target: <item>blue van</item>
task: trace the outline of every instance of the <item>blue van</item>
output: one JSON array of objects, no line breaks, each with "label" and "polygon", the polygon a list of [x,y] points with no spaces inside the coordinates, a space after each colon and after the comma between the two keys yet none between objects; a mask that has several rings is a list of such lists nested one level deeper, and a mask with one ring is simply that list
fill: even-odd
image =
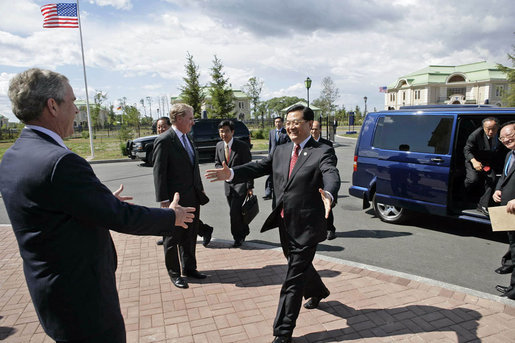
[{"label": "blue van", "polygon": [[443,216],[448,216],[490,224],[489,218],[476,209],[477,199],[471,199],[465,195],[464,185],[465,171],[465,160],[463,150],[468,136],[481,125],[484,118],[497,117],[501,124],[515,119],[515,108],[503,108],[486,106],[446,105],[444,106],[413,106],[392,110],[369,113],[364,120],[355,148],[352,182],[349,193],[353,196],[363,199],[363,209],[368,208],[371,201],[377,217],[386,222],[395,223],[403,222],[412,212],[421,212]]}]

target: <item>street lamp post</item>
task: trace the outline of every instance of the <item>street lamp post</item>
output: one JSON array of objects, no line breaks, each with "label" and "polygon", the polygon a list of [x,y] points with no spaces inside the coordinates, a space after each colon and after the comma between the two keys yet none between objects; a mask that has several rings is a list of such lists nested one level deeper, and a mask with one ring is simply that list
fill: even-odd
[{"label": "street lamp post", "polygon": [[367,113],[367,98],[365,95],[364,100],[364,102],[365,104],[363,117],[365,117]]},{"label": "street lamp post", "polygon": [[307,90],[307,107],[309,107],[309,90],[311,86],[312,82],[312,81],[308,76],[305,81],[305,86]]}]

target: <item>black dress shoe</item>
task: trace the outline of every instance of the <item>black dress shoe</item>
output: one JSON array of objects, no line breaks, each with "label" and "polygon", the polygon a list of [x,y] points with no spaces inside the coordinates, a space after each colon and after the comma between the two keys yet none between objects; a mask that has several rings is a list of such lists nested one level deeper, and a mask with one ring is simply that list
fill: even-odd
[{"label": "black dress shoe", "polygon": [[332,240],[336,238],[336,236],[335,231],[328,231],[327,238],[328,240]]},{"label": "black dress shoe", "polygon": [[304,304],[304,308],[309,309],[314,309],[318,307],[321,300],[329,296],[330,293],[327,289],[327,293],[325,296],[321,297],[312,297]]},{"label": "black dress shoe", "polygon": [[510,286],[506,286],[496,285],[496,290],[503,294],[504,294],[510,291],[513,288]]},{"label": "black dress shoe", "polygon": [[291,343],[292,341],[291,337],[289,336],[276,336],[273,341],[272,343]]},{"label": "black dress shoe", "polygon": [[160,239],[156,241],[156,244],[159,245],[163,245],[163,239]]},{"label": "black dress shoe", "polygon": [[189,287],[187,282],[180,276],[170,276],[172,282],[176,287],[180,288],[185,289]]},{"label": "black dress shoe", "polygon": [[268,195],[263,196],[263,199],[266,200],[271,200],[272,198],[272,196]]},{"label": "black dress shoe", "polygon": [[206,247],[207,247],[210,242],[212,237],[213,229],[211,226],[210,229],[208,232],[204,233],[203,240],[203,246]]},{"label": "black dress shoe", "polygon": [[243,240],[244,239],[238,239],[234,241],[233,247],[236,248],[242,246]]},{"label": "black dress shoe", "polygon": [[191,271],[185,272],[184,273],[185,276],[197,279],[204,279],[208,276],[205,274],[201,273],[196,270]]},{"label": "black dress shoe", "polygon": [[509,266],[503,265],[495,270],[496,273],[501,274],[508,274],[513,272],[514,266]]},{"label": "black dress shoe", "polygon": [[483,206],[478,205],[476,209],[481,213],[486,216],[489,217],[489,213],[487,208]]}]

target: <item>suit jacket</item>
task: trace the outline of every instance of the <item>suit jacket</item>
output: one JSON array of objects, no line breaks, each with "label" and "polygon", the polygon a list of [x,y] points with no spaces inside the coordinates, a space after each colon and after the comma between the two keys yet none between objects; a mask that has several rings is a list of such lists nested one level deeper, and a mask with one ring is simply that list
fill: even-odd
[{"label": "suit jacket", "polygon": [[[251,153],[248,145],[244,142],[234,138],[233,141],[228,165],[230,168],[250,162],[252,159]],[[224,182],[225,195],[229,196],[231,189],[236,192],[240,196],[245,196],[248,189],[254,188],[254,180],[250,180],[245,182],[240,183],[228,182]],[[215,168],[222,168],[222,161],[225,161],[225,146],[223,141],[217,142],[215,157]]]},{"label": "suit jacket", "polygon": [[507,149],[502,143],[498,141],[497,136],[493,137],[492,140],[496,145],[495,149],[491,150],[487,137],[482,127],[480,127],[471,133],[468,138],[464,147],[465,162],[469,164],[471,159],[474,158],[479,161],[484,165],[487,165],[493,168],[496,173],[499,173],[502,167],[504,157],[507,151]]},{"label": "suit jacket", "polygon": [[278,140],[276,142],[276,138],[275,134],[276,130],[275,128],[269,131],[269,148],[268,150],[270,155],[272,154],[275,149],[276,146],[279,145],[289,142],[290,140],[285,128],[283,126],[283,129],[282,127],[278,136]]},{"label": "suit jacket", "polygon": [[[496,186],[496,190],[501,190],[501,205],[506,205],[509,200],[515,199],[515,167],[512,167],[511,171],[506,176],[504,172],[504,167],[502,170],[501,176]],[[505,161],[505,165],[507,164],[509,159],[512,152],[510,151],[506,156]],[[515,155],[514,157],[511,158],[515,158]]]},{"label": "suit jacket", "polygon": [[156,208],[152,209],[121,202],[98,180],[90,166],[85,160],[69,150],[62,147],[46,134],[25,128],[15,143],[5,154],[0,165],[0,189],[19,247],[28,288],[42,326],[49,336],[57,340],[78,339],[108,330],[118,320],[122,320],[116,285],[115,273],[117,262],[116,252],[108,229],[139,235],[169,235],[173,233],[175,220],[173,211]]},{"label": "suit jacket", "polygon": [[195,153],[194,164],[192,164],[188,154],[172,127],[155,139],[153,151],[153,170],[156,199],[159,202],[167,200],[172,200],[175,192],[179,192],[180,196],[180,204],[183,206],[197,206],[206,204],[209,200],[203,191],[203,186],[200,175],[198,154],[190,137],[188,139]]},{"label": "suit jacket", "polygon": [[240,182],[244,180],[256,178],[265,175],[273,174],[274,189],[277,205],[264,223],[261,230],[263,232],[279,226],[281,211],[284,207],[284,222],[289,236],[298,244],[305,246],[312,246],[324,240],[327,234],[326,229],[325,209],[318,189],[321,188],[331,193],[336,201],[340,183],[339,171],[336,167],[336,161],[334,149],[326,145],[320,144],[311,138],[306,144],[300,154],[290,177],[288,179],[289,166],[293,148],[293,143],[278,145],[272,155],[264,159],[233,168],[234,172],[233,182]]},{"label": "suit jacket", "polygon": [[323,137],[320,137],[318,142],[322,144],[325,144],[331,147],[333,147],[333,143],[330,140],[322,138]]}]

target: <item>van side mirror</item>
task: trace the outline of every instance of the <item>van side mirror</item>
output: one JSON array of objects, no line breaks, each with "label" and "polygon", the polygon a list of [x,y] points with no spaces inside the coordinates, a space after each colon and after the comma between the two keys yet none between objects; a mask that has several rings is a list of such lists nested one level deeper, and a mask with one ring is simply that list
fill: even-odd
[{"label": "van side mirror", "polygon": [[399,150],[402,151],[410,151],[410,146],[407,144],[402,144],[400,145],[399,146]]}]

